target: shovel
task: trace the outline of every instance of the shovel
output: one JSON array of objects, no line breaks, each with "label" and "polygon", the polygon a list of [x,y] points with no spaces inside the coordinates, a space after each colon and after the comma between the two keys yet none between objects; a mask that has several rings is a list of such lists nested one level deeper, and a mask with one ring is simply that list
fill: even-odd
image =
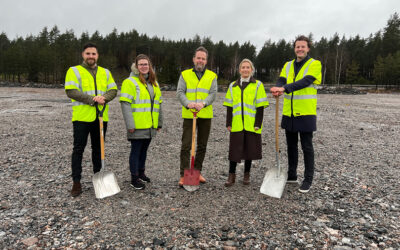
[{"label": "shovel", "polygon": [[196,128],[197,112],[192,112],[193,114],[193,123],[192,136],[191,157],[191,164],[190,169],[185,169],[184,172],[184,181],[183,186],[187,191],[191,192],[195,191],[200,188],[199,187],[199,183],[200,171],[195,169],[194,170],[195,154]]},{"label": "shovel", "polygon": [[103,117],[103,113],[105,109],[105,104],[100,111],[96,102],[96,109],[99,116],[100,133],[101,155],[101,166],[102,166],[101,170],[93,175],[92,180],[95,192],[96,198],[99,199],[114,195],[120,192],[120,188],[119,188],[117,180],[115,176],[112,172],[105,170],[104,157],[105,159],[104,146],[104,138]]},{"label": "shovel", "polygon": [[263,182],[260,188],[260,192],[266,195],[276,198],[281,198],[283,192],[286,184],[287,178],[287,172],[282,170],[280,163],[279,152],[279,133],[278,129],[279,111],[279,96],[275,97],[276,101],[275,127],[276,153],[276,167],[273,167],[266,172]]}]

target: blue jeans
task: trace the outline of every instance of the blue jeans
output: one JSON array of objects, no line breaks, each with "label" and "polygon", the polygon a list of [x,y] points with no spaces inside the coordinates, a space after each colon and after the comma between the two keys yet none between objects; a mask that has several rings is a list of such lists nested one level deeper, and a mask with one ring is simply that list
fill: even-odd
[{"label": "blue jeans", "polygon": [[149,147],[151,140],[152,139],[134,139],[129,141],[131,141],[131,149],[129,161],[131,175],[134,176],[138,176],[140,172],[144,173],[145,169],[145,163],[147,155],[147,151]]}]

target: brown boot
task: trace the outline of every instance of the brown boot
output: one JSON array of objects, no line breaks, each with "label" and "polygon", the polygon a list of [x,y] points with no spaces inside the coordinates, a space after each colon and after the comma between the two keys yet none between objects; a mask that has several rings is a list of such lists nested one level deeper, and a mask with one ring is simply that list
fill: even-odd
[{"label": "brown boot", "polygon": [[71,192],[70,192],[72,197],[76,197],[80,195],[82,193],[82,189],[80,181],[74,181],[73,186]]},{"label": "brown boot", "polygon": [[250,172],[245,172],[244,174],[243,181],[243,185],[249,185],[250,183]]},{"label": "brown boot", "polygon": [[226,187],[230,187],[231,186],[235,183],[235,179],[236,175],[235,173],[229,173],[228,179],[226,183],[225,184]]}]

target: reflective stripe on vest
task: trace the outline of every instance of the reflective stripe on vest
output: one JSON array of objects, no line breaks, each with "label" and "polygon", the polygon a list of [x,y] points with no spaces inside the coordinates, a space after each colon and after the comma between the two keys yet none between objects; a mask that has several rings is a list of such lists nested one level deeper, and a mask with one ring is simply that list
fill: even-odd
[{"label": "reflective stripe on vest", "polygon": [[[108,89],[116,89],[116,85],[112,78],[111,73],[106,69],[99,66],[97,70],[96,75],[94,76],[85,68],[79,65],[72,67],[68,70],[65,82],[65,89],[76,89],[82,93],[87,95],[94,96],[96,95],[95,81],[94,77],[95,77],[96,78],[97,95],[104,95]],[[87,104],[71,99],[73,108],[72,121],[76,121],[91,122],[96,119],[96,108]],[[108,105],[106,104],[104,113],[103,114],[103,120],[108,122]]]},{"label": "reflective stripe on vest", "polygon": [[232,127],[231,132],[239,132],[244,130],[256,133],[261,135],[262,129],[262,123],[260,129],[255,132],[254,127],[257,107],[263,107],[268,106],[268,102],[266,96],[265,90],[261,82],[257,81],[256,83],[249,83],[243,91],[239,86],[232,87],[236,82],[231,83],[228,89],[225,99],[224,106],[232,107]]},{"label": "reflective stripe on vest", "polygon": [[[283,115],[288,116],[292,116],[312,115],[316,115],[317,91],[317,84],[310,84],[310,85],[300,90],[295,91],[290,94],[284,94]],[[307,61],[299,71],[297,76],[294,76],[294,60],[287,63],[285,71],[286,74],[287,84],[291,84],[293,82],[298,81],[305,77],[308,73],[311,65],[316,60],[311,58]],[[292,71],[293,77],[289,76]]]},{"label": "reflective stripe on vest", "polygon": [[[153,85],[154,95],[154,99],[152,104],[151,97],[147,89],[147,84],[145,85],[140,82],[139,78],[133,75],[127,79],[123,82],[123,87],[121,90],[120,100],[123,101],[130,100],[132,112],[132,116],[135,124],[135,129],[139,129],[158,128],[158,124],[160,105],[162,103],[161,96],[161,92],[158,85],[156,86]],[[125,88],[124,84],[129,84],[130,82],[133,86],[133,88]],[[131,93],[122,92],[127,90],[135,92]]]},{"label": "reflective stripe on vest", "polygon": [[[200,103],[204,101],[209,94],[212,83],[217,77],[215,73],[211,71],[206,69],[201,79],[199,80],[193,69],[189,69],[182,72],[182,76],[186,84],[186,96],[189,102],[193,102]],[[213,109],[212,104],[198,111],[197,116],[199,118],[213,118]],[[188,119],[192,119],[193,115],[191,111],[185,107],[182,107],[182,118]]]}]

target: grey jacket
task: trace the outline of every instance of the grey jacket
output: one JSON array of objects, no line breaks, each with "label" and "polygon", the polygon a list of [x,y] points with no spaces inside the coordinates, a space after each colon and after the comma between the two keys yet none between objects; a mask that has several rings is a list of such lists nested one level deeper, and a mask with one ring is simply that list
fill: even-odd
[{"label": "grey jacket", "polygon": [[[120,103],[127,131],[127,138],[128,140],[137,139],[150,139],[156,135],[157,131],[158,130],[153,128],[145,129],[136,129],[132,114],[132,111],[131,104],[127,102],[123,101],[120,102]],[[161,105],[160,103],[158,128],[162,128],[163,122],[163,114],[162,103]],[[147,88],[152,99],[154,98],[154,89],[151,83],[147,82]],[[129,129],[134,129],[136,130],[132,133],[129,132]]]}]

